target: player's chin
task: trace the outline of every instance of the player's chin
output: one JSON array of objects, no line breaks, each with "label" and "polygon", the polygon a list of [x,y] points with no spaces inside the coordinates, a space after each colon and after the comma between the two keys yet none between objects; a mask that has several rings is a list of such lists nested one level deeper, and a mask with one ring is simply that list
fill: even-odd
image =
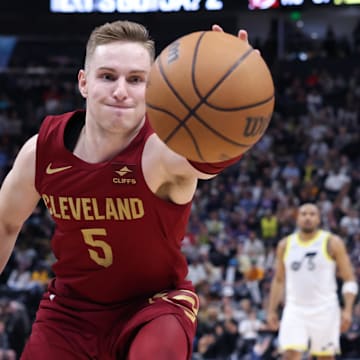
[{"label": "player's chin", "polygon": [[305,233],[309,233],[309,234],[314,232],[316,229],[315,227],[311,226],[304,226],[302,229],[303,232]]}]

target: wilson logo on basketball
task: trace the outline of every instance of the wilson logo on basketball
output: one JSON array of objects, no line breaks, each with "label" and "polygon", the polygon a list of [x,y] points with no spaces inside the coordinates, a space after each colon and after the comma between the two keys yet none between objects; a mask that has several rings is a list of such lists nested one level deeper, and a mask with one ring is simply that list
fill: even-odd
[{"label": "wilson logo on basketball", "polygon": [[269,115],[264,117],[262,116],[250,117],[246,117],[246,124],[243,133],[245,137],[249,137],[258,136],[264,133],[267,128],[271,118],[271,115]]},{"label": "wilson logo on basketball", "polygon": [[133,171],[126,166],[125,166],[120,169],[115,171],[115,173],[120,177],[114,177],[113,179],[113,183],[116,184],[132,184],[132,185],[136,184],[136,179],[132,178],[124,177],[127,175],[131,173]]},{"label": "wilson logo on basketball", "polygon": [[170,45],[168,50],[168,54],[167,63],[169,64],[173,62],[178,59],[179,55],[179,48],[180,42],[178,41],[176,41]]}]

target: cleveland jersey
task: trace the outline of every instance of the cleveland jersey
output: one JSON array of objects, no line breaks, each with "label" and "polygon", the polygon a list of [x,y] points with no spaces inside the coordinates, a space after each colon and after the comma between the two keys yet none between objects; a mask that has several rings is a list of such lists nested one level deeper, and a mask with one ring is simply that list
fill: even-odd
[{"label": "cleveland jersey", "polygon": [[103,304],[117,303],[143,296],[150,296],[157,292],[173,289],[180,287],[192,289],[191,284],[184,282],[187,272],[186,260],[181,252],[181,245],[192,204],[178,205],[162,200],[152,193],[145,182],[141,166],[142,154],[146,140],[153,132],[147,120],[138,134],[127,147],[111,160],[95,164],[91,164],[81,160],[64,146],[64,135],[70,120],[84,122],[85,112],[79,112],[46,117],[40,129],[37,144],[35,185],[56,224],[52,242],[52,249],[57,260],[53,266],[55,280],[50,286],[51,293]]},{"label": "cleveland jersey", "polygon": [[286,247],[284,255],[284,260],[286,276],[286,297],[287,303],[297,305],[314,306],[337,301],[336,266],[335,262],[329,255],[327,249],[330,233],[322,230],[319,230],[313,239],[305,242],[300,239],[298,233],[291,234],[286,240]]}]

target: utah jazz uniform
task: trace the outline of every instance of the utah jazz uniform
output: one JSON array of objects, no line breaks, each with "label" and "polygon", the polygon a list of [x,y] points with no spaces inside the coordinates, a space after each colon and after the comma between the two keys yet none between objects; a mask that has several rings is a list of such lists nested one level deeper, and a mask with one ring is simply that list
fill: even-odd
[{"label": "utah jazz uniform", "polygon": [[[66,331],[71,332],[71,346],[68,352],[76,355],[70,359],[116,359],[122,359],[126,354],[118,354],[118,348],[123,349],[139,327],[150,320],[163,314],[175,314],[191,339],[194,334],[198,301],[191,284],[184,280],[187,273],[186,260],[181,252],[181,245],[192,204],[178,205],[162,200],[152,193],[145,182],[141,164],[142,154],[146,140],[153,132],[147,120],[138,134],[126,148],[111,160],[93,164],[85,162],[73,155],[71,145],[73,129],[80,129],[84,122],[84,111],[47,117],[41,126],[38,137],[36,161],[36,187],[57,226],[52,239],[52,249],[57,260],[53,266],[55,277],[41,303],[30,340],[31,344],[41,343],[40,349],[44,352],[44,340],[52,346],[65,347],[69,346],[51,342],[52,333],[62,333],[66,339]],[[32,353],[25,351],[23,359],[41,359],[50,358],[33,352],[36,346],[30,346]],[[49,330],[46,340],[37,338],[40,327],[42,332]],[[103,342],[98,344],[93,340],[103,333]],[[84,327],[81,333],[75,334],[80,325]]]},{"label": "utah jazz uniform", "polygon": [[279,343],[282,350],[289,349],[303,351],[307,350],[310,342],[310,352],[314,355],[331,355],[339,352],[340,310],[337,294],[337,288],[335,272],[336,268],[335,262],[329,255],[327,249],[330,233],[319,229],[314,239],[305,242],[301,241],[297,233],[290,235],[286,240],[286,247],[284,255],[284,259],[286,278],[286,301],[281,323],[279,335]]}]

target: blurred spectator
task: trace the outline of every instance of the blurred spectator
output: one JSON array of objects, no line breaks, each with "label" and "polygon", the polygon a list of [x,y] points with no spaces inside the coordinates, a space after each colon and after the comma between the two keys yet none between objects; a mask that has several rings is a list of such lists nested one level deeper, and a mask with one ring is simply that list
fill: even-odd
[{"label": "blurred spectator", "polygon": [[347,189],[350,183],[350,179],[348,175],[341,173],[339,168],[336,165],[332,167],[332,168],[325,179],[324,184],[324,188],[329,196],[330,200],[335,200],[337,196],[341,193],[342,190]]},{"label": "blurred spectator", "polygon": [[206,221],[205,219],[205,224],[210,235],[214,235],[216,236],[222,234],[223,231],[225,227],[224,223],[219,217],[219,215],[217,211],[214,210],[209,213],[209,217]]},{"label": "blurred spectator", "polygon": [[0,317],[5,321],[6,327],[6,331],[8,335],[9,344],[10,348],[14,349],[17,355],[17,358],[19,358],[25,344],[25,342],[29,334],[31,325],[30,320],[27,309],[24,304],[18,301],[3,298],[0,303]]},{"label": "blurred spectator", "polygon": [[213,359],[211,360],[220,359],[226,359],[232,354],[236,351],[237,345],[238,333],[237,329],[238,325],[236,321],[232,319],[228,319],[221,323],[216,324],[214,333],[206,335],[201,339],[199,341],[199,352],[202,356],[203,359]]},{"label": "blurred spectator", "polygon": [[189,265],[188,266],[188,272],[187,279],[191,281],[194,285],[196,287],[200,285],[207,280],[207,274],[205,266],[198,255],[194,255],[191,260],[188,261]]},{"label": "blurred spectator", "polygon": [[309,89],[309,90],[306,97],[307,107],[307,109],[310,115],[317,115],[323,104],[323,97],[322,95],[316,87],[313,87]]},{"label": "blurred spectator", "polygon": [[31,272],[26,264],[22,263],[19,263],[11,272],[6,284],[10,294],[14,296],[20,296],[26,292],[29,288],[30,283],[31,279]]},{"label": "blurred spectator", "polygon": [[257,318],[257,312],[255,308],[252,308],[249,313],[247,318],[242,320],[239,325],[239,332],[241,336],[242,341],[241,354],[244,355],[250,354],[257,340],[260,330],[266,329],[266,324]]},{"label": "blurred spectator", "polygon": [[265,211],[264,215],[260,218],[261,237],[264,241],[265,247],[268,247],[274,245],[274,244],[277,240],[278,236],[278,219],[272,211],[270,208]]},{"label": "blurred spectator", "polygon": [[251,266],[249,270],[244,274],[244,276],[247,282],[248,287],[250,291],[251,297],[254,304],[259,305],[261,302],[262,298],[260,290],[260,282],[264,277],[264,269],[258,264],[258,260],[256,259],[252,259],[251,262]]},{"label": "blurred spectator", "polygon": [[245,239],[244,246],[243,250],[245,254],[247,254],[250,258],[254,258],[259,260],[259,262],[263,262],[264,258],[265,249],[263,241],[258,238],[256,232],[254,231],[250,231],[248,237]]},{"label": "blurred spectator", "polygon": [[8,334],[6,333],[5,324],[4,320],[0,319],[0,359],[3,360],[16,360],[16,354],[14,350],[10,348]]},{"label": "blurred spectator", "polygon": [[339,223],[341,231],[345,233],[345,235],[352,237],[353,236],[357,233],[360,233],[360,220],[359,213],[356,209],[352,208],[342,217],[341,218]]}]

